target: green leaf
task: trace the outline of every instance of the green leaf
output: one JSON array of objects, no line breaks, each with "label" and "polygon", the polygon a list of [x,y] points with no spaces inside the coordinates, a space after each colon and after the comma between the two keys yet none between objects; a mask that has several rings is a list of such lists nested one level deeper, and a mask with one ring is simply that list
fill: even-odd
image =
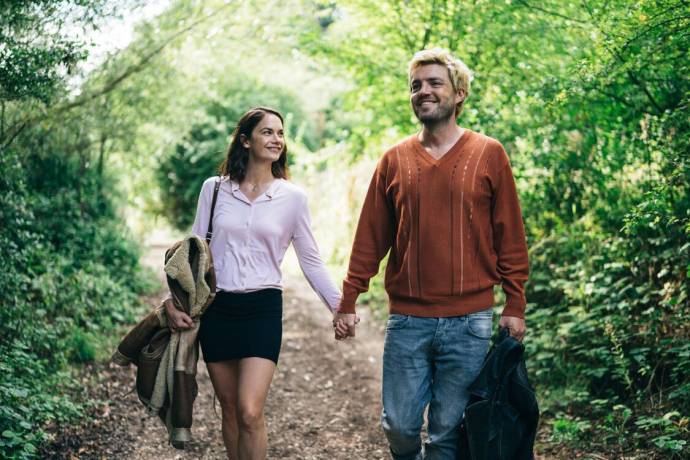
[{"label": "green leaf", "polygon": [[669,420],[673,418],[673,417],[677,417],[680,416],[680,412],[676,411],[672,411],[665,414],[664,413],[663,419],[665,420]]},{"label": "green leaf", "polygon": [[18,398],[26,398],[26,397],[28,394],[28,390],[24,389],[11,389],[10,392],[12,395]]}]

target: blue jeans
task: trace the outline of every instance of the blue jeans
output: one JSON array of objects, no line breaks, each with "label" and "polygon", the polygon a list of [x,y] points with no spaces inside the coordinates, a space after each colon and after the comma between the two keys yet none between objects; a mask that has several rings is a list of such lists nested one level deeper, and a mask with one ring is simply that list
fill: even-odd
[{"label": "blue jeans", "polygon": [[[391,314],[388,320],[384,347],[382,393],[383,404],[382,425],[390,446],[391,454],[395,460],[455,460],[459,424],[469,397],[467,389],[479,372],[488,348],[492,330],[492,308],[482,311],[458,317],[430,318]],[[428,404],[428,436],[422,454],[421,432],[424,410]]]}]

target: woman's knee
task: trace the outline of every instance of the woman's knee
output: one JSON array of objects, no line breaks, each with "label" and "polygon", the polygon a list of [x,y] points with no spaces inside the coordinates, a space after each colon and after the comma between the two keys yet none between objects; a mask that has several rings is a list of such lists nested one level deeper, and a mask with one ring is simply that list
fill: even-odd
[{"label": "woman's knee", "polygon": [[237,413],[239,428],[244,431],[253,431],[262,428],[264,423],[263,408],[259,404],[245,403],[239,405],[239,409]]},{"label": "woman's knee", "polygon": [[218,394],[218,400],[224,417],[235,417],[237,412],[237,403],[235,395],[227,394]]}]

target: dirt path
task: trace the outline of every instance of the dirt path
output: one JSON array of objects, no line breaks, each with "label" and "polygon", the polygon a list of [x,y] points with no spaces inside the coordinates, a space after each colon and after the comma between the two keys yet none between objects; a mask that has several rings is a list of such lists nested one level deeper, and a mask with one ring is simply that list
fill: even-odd
[{"label": "dirt path", "polygon": [[[362,312],[363,319],[356,341],[340,342],[333,341],[329,313],[302,277],[287,278],[284,296],[284,334],[280,358],[266,406],[269,442],[268,457],[272,459],[328,460],[341,459],[386,459],[388,450],[379,424],[380,404],[380,364],[383,330]],[[150,460],[173,459],[225,459],[220,429],[220,420],[213,410],[213,391],[204,363],[199,362],[197,379],[200,393],[196,400],[192,432],[195,440],[187,450],[179,451],[166,445],[167,434],[160,422],[145,413],[135,394],[130,392],[134,382],[134,369],[105,364],[97,364],[90,367],[83,378],[93,396],[106,402],[92,409],[84,426],[64,430],[45,454],[51,458],[111,459],[118,458]],[[142,262],[156,266],[165,247],[152,247]]]},{"label": "dirt path", "polygon": [[[337,343],[331,338],[330,315],[311,292],[307,283],[291,279],[285,293],[284,336],[280,359],[268,399],[266,409],[269,438],[269,458],[329,460],[346,458],[359,459],[384,458],[385,446],[378,422],[380,409],[378,385],[379,381],[377,357],[381,355],[380,331],[362,330],[357,342]],[[195,407],[193,431],[195,441],[189,450],[182,452],[163,445],[167,434],[157,420],[146,417],[129,417],[128,435],[137,440],[126,455],[131,458],[157,460],[161,458],[194,459],[198,458],[219,459],[224,458],[219,419],[213,409],[213,390],[204,364],[200,362],[198,379],[200,391]],[[136,396],[132,394],[126,397],[137,405]]]},{"label": "dirt path", "polygon": [[[361,309],[362,322],[358,328],[356,340],[337,342],[333,340],[330,325],[330,315],[302,277],[287,277],[284,298],[284,338],[279,363],[268,398],[266,412],[269,434],[269,459],[318,460],[361,459],[372,460],[389,458],[387,445],[379,423],[381,359],[384,333],[383,326],[372,320],[365,309]],[[224,459],[224,450],[220,433],[220,420],[214,412],[212,387],[204,364],[199,362],[197,379],[201,391],[196,401],[192,431],[195,441],[183,452],[166,445],[167,432],[157,419],[146,415],[132,388],[134,381],[134,367],[122,368],[109,364],[94,364],[84,375],[85,388],[91,397],[104,402],[92,408],[83,425],[63,430],[52,445],[44,454],[45,458],[124,459],[160,460],[165,459]],[[143,262],[156,266],[165,246],[152,247]]]}]

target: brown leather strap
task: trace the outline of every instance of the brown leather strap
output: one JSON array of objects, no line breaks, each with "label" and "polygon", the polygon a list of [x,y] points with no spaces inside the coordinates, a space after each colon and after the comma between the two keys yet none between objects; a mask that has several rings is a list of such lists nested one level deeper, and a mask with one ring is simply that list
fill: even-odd
[{"label": "brown leather strap", "polygon": [[220,176],[215,183],[212,201],[210,214],[208,227],[206,235],[206,241],[209,245],[212,237],[213,229],[213,219],[216,202],[221,180]]}]

